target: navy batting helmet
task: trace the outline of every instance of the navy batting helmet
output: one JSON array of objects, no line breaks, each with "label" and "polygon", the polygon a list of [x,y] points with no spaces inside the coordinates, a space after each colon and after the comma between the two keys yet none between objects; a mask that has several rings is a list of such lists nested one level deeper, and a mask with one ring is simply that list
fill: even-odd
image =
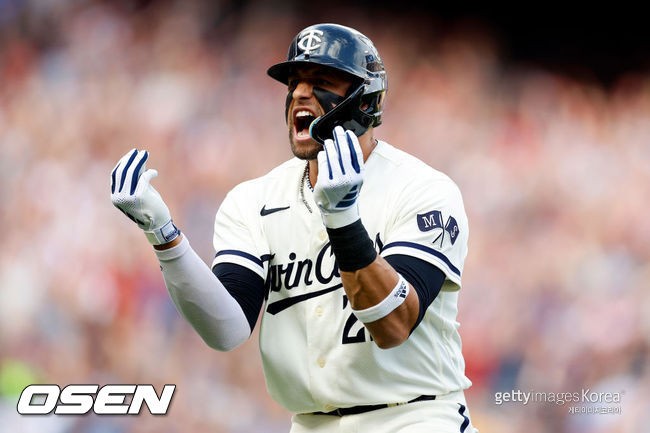
[{"label": "navy batting helmet", "polygon": [[340,71],[348,75],[353,83],[347,95],[332,109],[320,101],[319,92],[314,92],[316,97],[326,111],[324,115],[315,120],[310,127],[310,135],[322,144],[326,138],[331,138],[333,128],[338,125],[351,130],[358,136],[366,132],[369,127],[380,125],[384,98],[387,87],[387,80],[384,66],[378,52],[370,39],[354,29],[336,24],[317,24],[303,29],[293,40],[288,50],[287,61],[271,66],[267,72],[271,77],[287,85],[288,78],[297,67],[315,64]]}]

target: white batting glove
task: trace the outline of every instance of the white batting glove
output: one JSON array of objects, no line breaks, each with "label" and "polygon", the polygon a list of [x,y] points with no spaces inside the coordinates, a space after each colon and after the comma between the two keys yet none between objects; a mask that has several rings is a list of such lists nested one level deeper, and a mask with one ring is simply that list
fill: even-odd
[{"label": "white batting glove", "polygon": [[149,155],[147,151],[133,149],[122,157],[113,170],[111,176],[111,200],[114,205],[141,228],[152,245],[158,245],[170,242],[180,235],[180,230],[174,226],[168,208],[160,195],[150,184],[151,179],[157,176],[157,171],[152,169],[146,170],[146,161]]},{"label": "white batting glove", "polygon": [[325,227],[333,229],[343,227],[353,223],[360,218],[357,199],[363,182],[364,170],[365,170],[362,151],[356,136],[352,131],[344,131],[340,125],[334,128],[334,139],[325,140],[324,149],[318,153],[318,179],[314,189],[314,198],[320,210]]}]

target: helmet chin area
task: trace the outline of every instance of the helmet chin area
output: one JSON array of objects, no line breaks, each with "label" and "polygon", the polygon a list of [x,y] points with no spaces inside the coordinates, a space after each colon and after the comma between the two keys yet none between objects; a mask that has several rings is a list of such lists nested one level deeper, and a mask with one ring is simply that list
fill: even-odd
[{"label": "helmet chin area", "polygon": [[[358,137],[364,134],[374,122],[374,116],[368,114],[360,109],[364,92],[364,84],[361,84],[357,89],[352,92],[345,98],[327,91],[320,89],[314,89],[314,94],[326,113],[313,121],[310,126],[309,131],[311,137],[316,141],[324,145],[324,140],[332,138],[333,130],[336,126],[341,126],[346,130],[350,130]],[[334,102],[337,99],[343,102]]]}]

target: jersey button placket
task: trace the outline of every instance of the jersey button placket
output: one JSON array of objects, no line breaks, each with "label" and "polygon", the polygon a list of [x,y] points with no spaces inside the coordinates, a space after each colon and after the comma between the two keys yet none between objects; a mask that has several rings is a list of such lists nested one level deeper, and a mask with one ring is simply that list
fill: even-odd
[{"label": "jersey button placket", "polygon": [[[326,364],[326,360],[321,356],[319,356],[317,360],[317,364],[320,368],[324,368]],[[316,316],[320,318],[323,314],[323,307],[319,305],[315,308],[315,310]]]}]

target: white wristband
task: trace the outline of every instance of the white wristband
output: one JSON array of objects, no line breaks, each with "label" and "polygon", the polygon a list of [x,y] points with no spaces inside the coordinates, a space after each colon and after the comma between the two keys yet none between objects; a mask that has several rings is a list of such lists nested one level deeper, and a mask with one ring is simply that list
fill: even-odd
[{"label": "white wristband", "polygon": [[398,283],[388,296],[381,301],[380,303],[368,308],[361,310],[351,310],[357,319],[363,323],[373,322],[382,318],[389,314],[403,303],[407,297],[410,289],[410,286],[402,276],[398,274],[399,278]]}]

